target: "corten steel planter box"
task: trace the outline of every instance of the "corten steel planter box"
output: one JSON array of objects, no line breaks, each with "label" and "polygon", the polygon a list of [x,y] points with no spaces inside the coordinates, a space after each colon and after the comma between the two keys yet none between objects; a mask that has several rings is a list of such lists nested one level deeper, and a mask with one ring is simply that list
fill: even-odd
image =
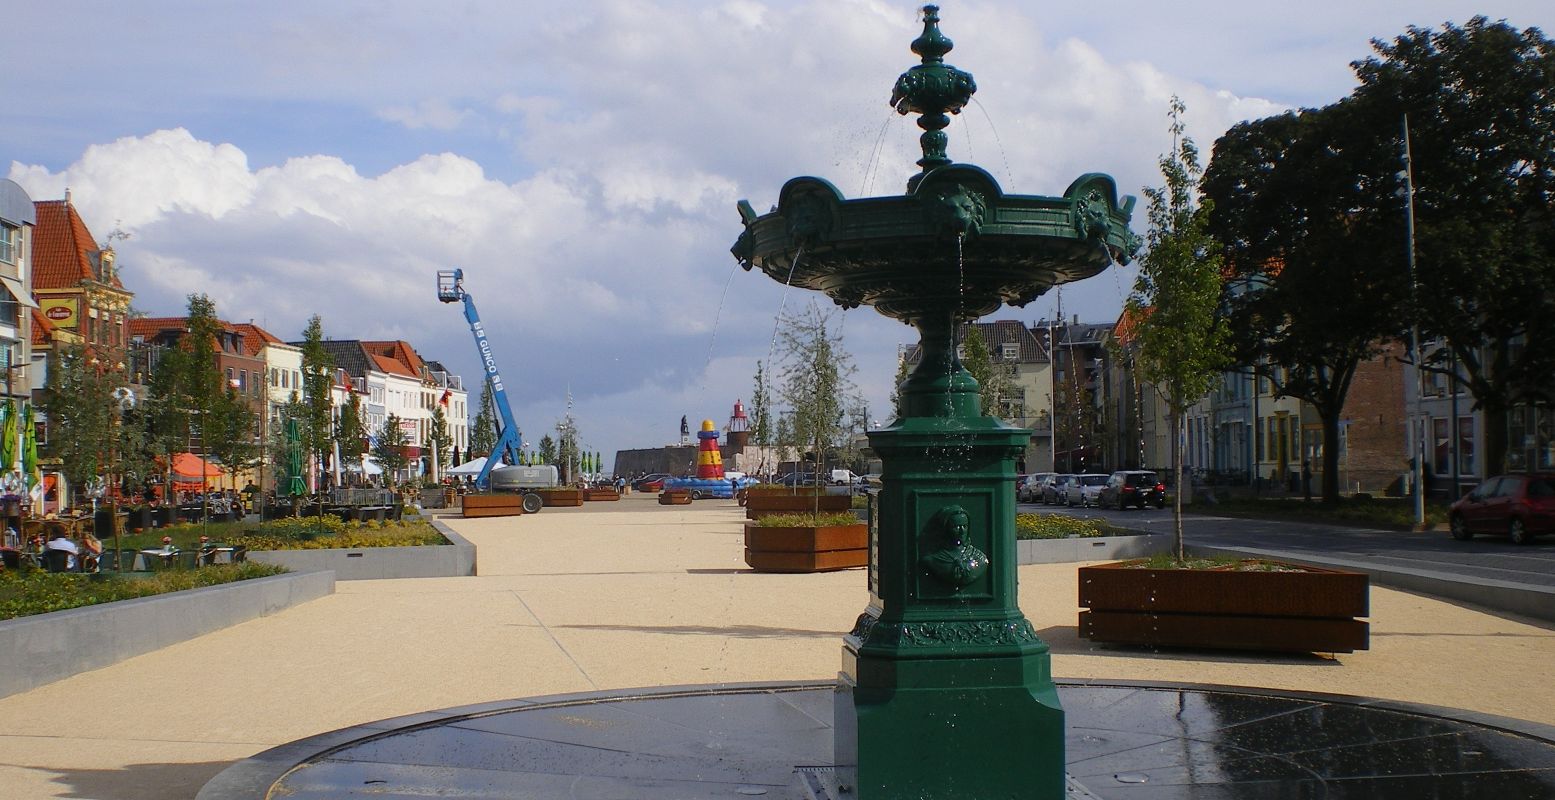
[{"label": "corten steel planter box", "polygon": [[583,505],[584,499],[583,489],[551,489],[549,490],[535,490],[535,494],[542,498],[543,507],[579,507]]},{"label": "corten steel planter box", "polygon": [[745,528],[745,562],[758,572],[814,572],[868,566],[868,527],[864,524],[833,526],[763,527],[747,522]]},{"label": "corten steel planter box", "polygon": [[778,494],[757,493],[748,495],[745,507],[747,519],[753,520],[775,514],[806,513],[818,511],[822,513],[845,512],[851,508],[852,497],[848,495]]},{"label": "corten steel planter box", "polygon": [[492,494],[469,494],[464,496],[462,506],[462,517],[467,518],[506,516],[515,516],[523,514],[522,495],[505,493],[494,493]]},{"label": "corten steel planter box", "polygon": [[658,500],[658,504],[663,505],[688,505],[692,504],[692,499],[689,491],[683,490],[665,490],[659,493]]},{"label": "corten steel planter box", "polygon": [[612,489],[589,489],[583,491],[584,501],[618,501],[621,495],[616,491]]},{"label": "corten steel planter box", "polygon": [[1289,572],[1131,568],[1124,562],[1079,568],[1079,606],[1090,609],[1079,614],[1079,636],[1095,642],[1294,652],[1350,652],[1369,649],[1369,623],[1357,618],[1369,615],[1369,577],[1363,573],[1305,567]]}]

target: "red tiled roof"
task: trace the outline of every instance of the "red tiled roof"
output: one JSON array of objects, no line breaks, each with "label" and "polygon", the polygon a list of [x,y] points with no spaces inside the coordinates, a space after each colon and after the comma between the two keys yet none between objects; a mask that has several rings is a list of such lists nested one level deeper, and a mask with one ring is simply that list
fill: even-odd
[{"label": "red tiled roof", "polygon": [[[55,289],[76,287],[84,280],[95,279],[90,254],[101,249],[73,206],[64,200],[34,202],[37,220],[32,233],[33,263],[33,289]],[[124,289],[115,271],[109,283],[115,288]]]},{"label": "red tiled roof", "polygon": [[31,343],[35,346],[48,346],[52,341],[56,326],[41,313],[39,309],[30,309],[32,321]]},{"label": "red tiled roof", "polygon": [[410,344],[402,340],[392,341],[362,341],[361,345],[372,356],[383,356],[393,359],[401,364],[404,368],[397,374],[408,374],[413,377],[420,378],[425,371],[423,362]]},{"label": "red tiled roof", "polygon": [[395,374],[418,379],[419,375],[411,371],[405,364],[394,358],[369,351],[368,355],[373,365],[380,371],[390,374]]},{"label": "red tiled roof", "polygon": [[265,346],[272,344],[285,344],[280,339],[259,326],[252,323],[240,323],[227,326],[231,329],[241,333],[245,354],[252,356],[259,356]]}]

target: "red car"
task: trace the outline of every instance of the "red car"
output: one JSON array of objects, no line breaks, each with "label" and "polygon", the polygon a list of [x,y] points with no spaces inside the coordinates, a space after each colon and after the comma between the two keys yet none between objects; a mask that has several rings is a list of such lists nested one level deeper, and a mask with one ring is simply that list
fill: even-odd
[{"label": "red car", "polygon": [[1454,539],[1467,540],[1478,534],[1506,534],[1517,544],[1527,544],[1537,535],[1555,533],[1555,474],[1515,474],[1490,478],[1451,506],[1449,519]]}]

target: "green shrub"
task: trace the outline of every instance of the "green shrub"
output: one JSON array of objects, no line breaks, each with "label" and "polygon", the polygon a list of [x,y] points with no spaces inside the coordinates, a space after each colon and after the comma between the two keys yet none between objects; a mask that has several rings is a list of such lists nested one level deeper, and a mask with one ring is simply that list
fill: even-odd
[{"label": "green shrub", "polygon": [[[182,550],[199,549],[199,536],[206,530],[210,541],[244,546],[251,550],[319,549],[402,546],[443,545],[449,543],[426,520],[417,517],[395,522],[345,522],[334,516],[277,519],[256,524],[236,523],[212,523],[208,527],[197,524],[183,524],[121,537],[120,546],[124,549],[136,550],[162,547],[162,536],[172,537],[172,544]],[[111,538],[103,543],[112,547]]]},{"label": "green shrub", "polygon": [[862,524],[861,520],[852,512],[823,512],[819,513],[807,512],[805,513],[796,513],[768,515],[753,521],[756,527],[829,527]]},{"label": "green shrub", "polygon": [[275,565],[249,562],[237,564],[205,566],[197,569],[120,575],[112,573],[89,574],[55,573],[34,569],[0,571],[0,620],[226,583],[284,573],[286,569]]}]

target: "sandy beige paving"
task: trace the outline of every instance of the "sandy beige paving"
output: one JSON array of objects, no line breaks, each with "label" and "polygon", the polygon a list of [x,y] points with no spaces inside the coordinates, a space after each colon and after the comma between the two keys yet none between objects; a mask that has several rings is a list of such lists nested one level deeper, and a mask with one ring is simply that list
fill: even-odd
[{"label": "sandy beige paving", "polygon": [[[522,696],[671,684],[832,678],[838,666],[839,642],[867,601],[862,571],[812,575],[763,575],[743,571],[739,509],[725,500],[669,509],[638,495],[603,508],[551,509],[534,517],[447,521],[479,546],[479,577],[339,583],[334,596],[0,701],[0,797],[129,800],[193,797],[206,780],[232,762],[272,746],[328,730],[422,710]],[[1053,647],[1057,676],[1195,681],[1365,695],[1456,707],[1555,724],[1555,684],[1546,675],[1555,658],[1555,629],[1374,587],[1372,650],[1337,658],[1225,656],[1093,647],[1075,638],[1075,565],[1022,567],[1022,608]]]}]

